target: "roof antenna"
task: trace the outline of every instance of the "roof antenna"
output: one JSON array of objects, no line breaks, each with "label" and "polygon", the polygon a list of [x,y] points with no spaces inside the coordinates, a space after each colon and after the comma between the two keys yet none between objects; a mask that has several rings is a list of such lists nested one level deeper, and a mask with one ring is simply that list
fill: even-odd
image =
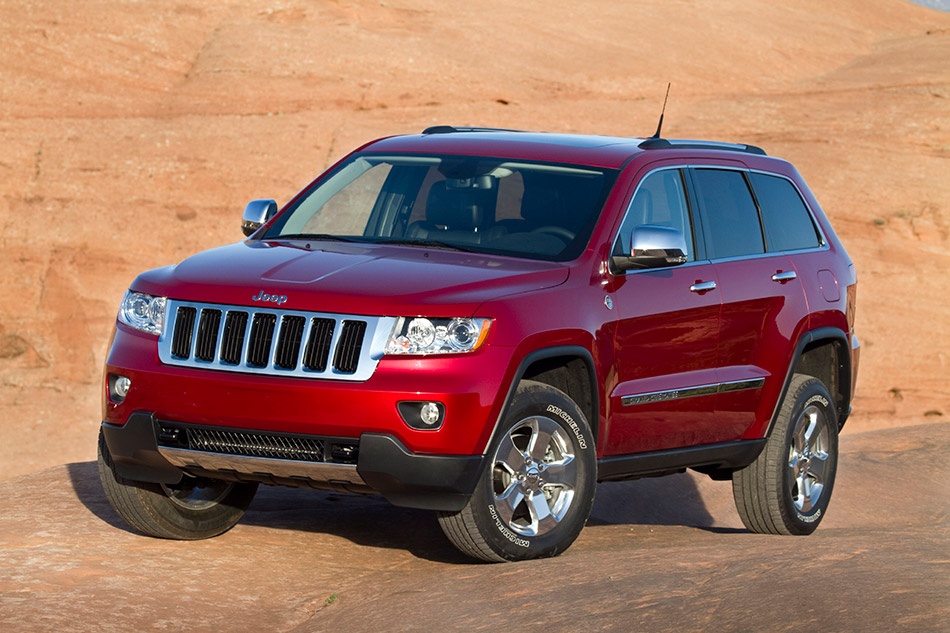
[{"label": "roof antenna", "polygon": [[657,129],[651,139],[657,139],[661,138],[661,130],[667,102],[671,83],[668,82],[668,85],[663,105],[661,112]]}]

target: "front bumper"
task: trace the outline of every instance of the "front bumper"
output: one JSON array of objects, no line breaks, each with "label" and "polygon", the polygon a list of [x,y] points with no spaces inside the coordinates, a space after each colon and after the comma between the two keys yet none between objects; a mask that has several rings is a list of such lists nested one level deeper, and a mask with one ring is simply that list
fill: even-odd
[{"label": "front bumper", "polygon": [[[515,370],[512,348],[487,345],[473,354],[381,359],[373,376],[364,382],[257,375],[164,365],[159,361],[155,337],[118,325],[107,357],[102,391],[103,421],[120,427],[137,411],[153,412],[158,419],[201,425],[238,428],[256,431],[353,438],[369,433],[392,436],[412,453],[436,455],[474,455],[483,453],[503,403],[505,387]],[[406,425],[397,409],[400,401],[434,401],[443,404],[446,416],[438,430],[419,430]],[[108,376],[114,374],[131,378],[131,389],[120,403],[109,398]]]},{"label": "front bumper", "polygon": [[[126,479],[171,484],[178,483],[186,473],[236,481],[252,481],[281,485],[304,486],[350,492],[379,493],[396,506],[456,512],[466,505],[480,476],[483,462],[483,456],[435,455],[413,453],[392,435],[365,432],[359,437],[358,450],[353,457],[340,461],[327,451],[322,461],[283,459],[231,452],[193,450],[176,445],[163,434],[163,423],[151,412],[137,411],[122,426],[103,422],[102,432],[117,473]],[[269,438],[295,439],[270,433]]]}]

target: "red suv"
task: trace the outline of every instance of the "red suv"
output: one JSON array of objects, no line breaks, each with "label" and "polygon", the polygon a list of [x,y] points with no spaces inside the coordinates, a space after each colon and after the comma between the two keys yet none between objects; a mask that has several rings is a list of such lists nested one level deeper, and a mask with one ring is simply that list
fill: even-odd
[{"label": "red suv", "polygon": [[115,510],[135,529],[158,538],[195,539],[217,535],[237,523],[261,483],[380,494],[396,505],[435,510],[445,534],[463,553],[491,562],[554,556],[571,545],[588,519],[596,483],[694,470],[732,482],[740,517],[752,532],[808,535],[826,514],[837,466],[837,435],[849,414],[859,355],[853,328],[856,280],[853,265],[812,193],[793,166],[752,146],[711,142],[560,135],[438,125],[421,133],[373,141],[339,161],[278,212],[273,200],[254,200],[244,212],[245,239],[139,275],[122,301],[105,368],[99,465],[103,487]]}]

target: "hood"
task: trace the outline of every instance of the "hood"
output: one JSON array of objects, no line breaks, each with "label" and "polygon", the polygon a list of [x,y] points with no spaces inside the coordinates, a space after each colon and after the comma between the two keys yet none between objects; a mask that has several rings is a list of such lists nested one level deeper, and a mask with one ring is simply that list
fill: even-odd
[{"label": "hood", "polygon": [[252,298],[262,293],[287,297],[280,309],[373,315],[469,316],[482,302],[502,296],[551,287],[566,282],[569,268],[564,264],[461,252],[398,246],[318,242],[305,249],[303,243],[290,244],[249,241],[224,246],[197,254],[176,265],[152,270],[139,276],[132,286],[134,290],[184,300],[260,307]]}]

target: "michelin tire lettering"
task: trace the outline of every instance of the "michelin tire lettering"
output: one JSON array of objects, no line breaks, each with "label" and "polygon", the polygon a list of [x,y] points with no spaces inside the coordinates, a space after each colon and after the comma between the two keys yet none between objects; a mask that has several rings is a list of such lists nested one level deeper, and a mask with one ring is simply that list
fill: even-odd
[{"label": "michelin tire lettering", "polygon": [[488,507],[490,514],[500,532],[507,540],[520,547],[528,548],[530,544],[527,540],[519,537],[508,529],[501,521],[497,515],[494,505],[490,504]]},{"label": "michelin tire lettering", "polygon": [[579,428],[573,418],[567,413],[555,405],[548,405],[546,410],[551,413],[553,413],[565,421],[575,434],[580,449],[587,449],[587,444],[584,435],[580,432]]},{"label": "michelin tire lettering", "polygon": [[820,394],[816,394],[807,400],[802,408],[807,408],[811,403],[818,402],[825,407],[829,407],[830,405],[829,401]]}]

